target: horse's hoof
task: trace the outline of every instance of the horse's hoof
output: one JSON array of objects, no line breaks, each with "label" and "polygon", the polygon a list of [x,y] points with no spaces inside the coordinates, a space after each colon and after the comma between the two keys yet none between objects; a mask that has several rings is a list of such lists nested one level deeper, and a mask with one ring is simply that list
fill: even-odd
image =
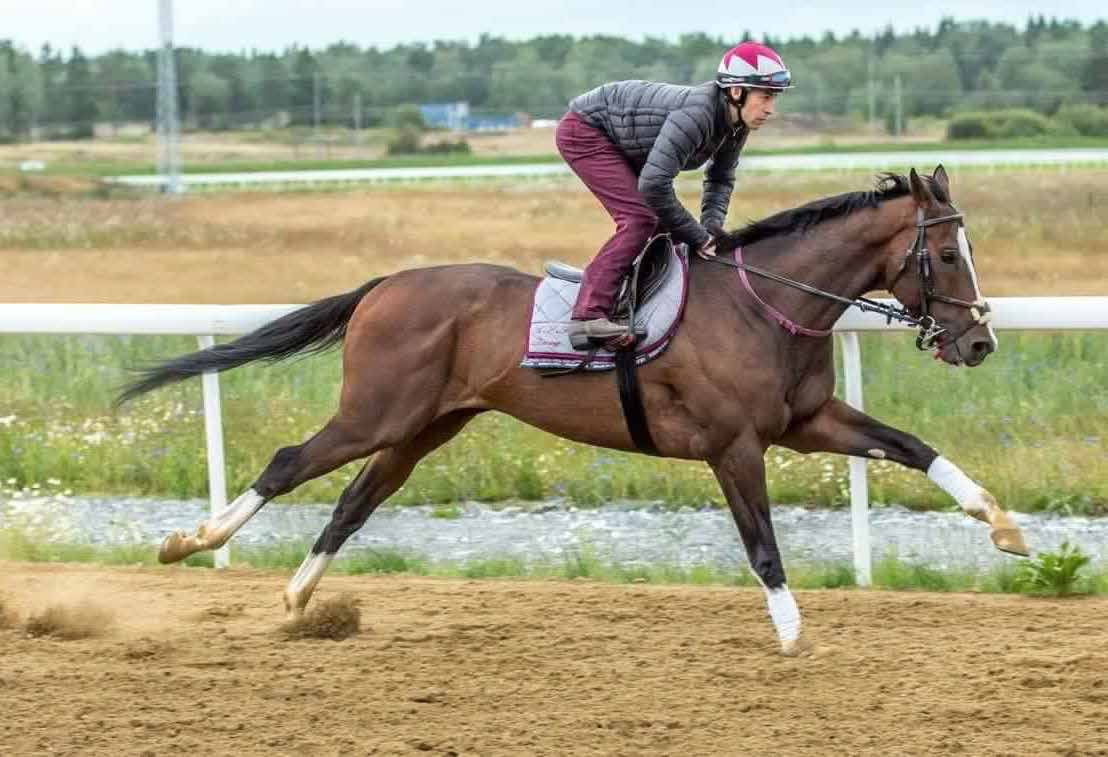
[{"label": "horse's hoof", "polygon": [[990,536],[995,546],[1001,551],[1014,555],[1026,557],[1030,556],[1031,552],[1023,537],[1022,532],[1017,528],[1001,528],[992,530]]},{"label": "horse's hoof", "polygon": [[305,607],[300,601],[299,596],[290,592],[286,592],[283,596],[286,613],[286,622],[293,622],[298,621],[303,618]]},{"label": "horse's hoof", "polygon": [[180,530],[167,536],[160,547],[158,554],[158,561],[163,564],[169,564],[178,562],[199,551],[203,548],[195,537],[190,537]]},{"label": "horse's hoof", "polygon": [[795,640],[781,642],[781,654],[786,657],[808,657],[812,655],[813,651],[813,646],[805,637],[801,637]]}]

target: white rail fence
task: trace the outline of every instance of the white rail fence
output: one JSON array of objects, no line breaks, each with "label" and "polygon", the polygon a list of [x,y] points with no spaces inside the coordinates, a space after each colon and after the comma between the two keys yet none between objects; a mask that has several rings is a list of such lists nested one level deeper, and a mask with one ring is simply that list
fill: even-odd
[{"label": "white rail fence", "polygon": [[[901,151],[786,155],[753,155],[742,159],[742,171],[788,172],[793,171],[838,171],[900,169],[912,166],[929,168],[941,163],[948,167],[1012,167],[1035,168],[1108,165],[1108,148],[1067,148],[1066,149]],[[570,175],[570,169],[563,162],[522,164],[484,164],[457,166],[270,171],[240,173],[182,174],[179,181],[184,188],[197,190],[224,187],[246,187],[307,185],[342,185],[401,181],[408,182],[431,180],[476,180],[518,178],[538,178]],[[161,175],[107,176],[106,183],[135,188],[158,189],[166,184],[167,178]]]},{"label": "white rail fence", "polygon": [[[201,348],[213,345],[215,336],[244,334],[303,306],[292,305],[0,304],[0,333],[17,334],[197,335]],[[993,325],[999,330],[1108,330],[1108,297],[991,298],[994,315]],[[217,374],[204,374],[203,387],[210,505],[213,514],[224,508],[227,503],[219,381]],[[907,330],[904,326],[887,324],[880,316],[850,311],[835,325],[843,352],[846,400],[859,409],[863,408],[861,355],[858,332]],[[868,515],[869,501],[865,458],[850,458],[850,485],[855,574],[860,585],[869,585],[871,578],[871,553]],[[216,567],[230,565],[226,546],[216,553]]]}]

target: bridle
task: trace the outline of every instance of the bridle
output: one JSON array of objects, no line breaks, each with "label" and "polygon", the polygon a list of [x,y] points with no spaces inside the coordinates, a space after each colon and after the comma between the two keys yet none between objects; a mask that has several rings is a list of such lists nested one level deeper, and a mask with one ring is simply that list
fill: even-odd
[{"label": "bridle", "polygon": [[951,340],[957,340],[976,325],[987,324],[991,318],[991,308],[984,299],[971,302],[935,293],[930,254],[926,241],[926,229],[934,225],[963,220],[963,213],[956,213],[928,219],[924,218],[923,209],[918,209],[916,222],[917,234],[893,280],[886,288],[890,293],[906,272],[913,257],[917,260],[921,305],[919,317],[915,316],[904,307],[891,306],[864,297],[848,298],[818,288],[756,267],[743,262],[741,246],[735,249],[736,260],[732,261],[716,256],[706,258],[721,265],[738,269],[745,288],[771,317],[790,333],[819,337],[829,336],[832,330],[818,330],[801,327],[775,309],[758,296],[744,274],[748,272],[784,285],[867,312],[873,312],[885,316],[887,324],[895,320],[919,329],[915,344],[921,351],[929,351],[947,330],[939,325],[931,314],[932,302],[941,302],[969,309],[974,320]]},{"label": "bridle", "polygon": [[925,219],[922,209],[917,209],[917,232],[914,242],[906,253],[903,262],[887,288],[895,296],[894,288],[908,269],[911,259],[916,257],[920,295],[920,314],[917,325],[920,330],[916,340],[917,348],[924,351],[932,349],[938,339],[946,333],[946,329],[938,325],[931,313],[933,302],[940,302],[968,309],[974,320],[949,340],[955,342],[976,325],[985,325],[991,320],[991,308],[983,298],[970,302],[935,292],[931,259],[926,240],[926,227],[957,221],[964,226],[964,214],[957,213]]}]

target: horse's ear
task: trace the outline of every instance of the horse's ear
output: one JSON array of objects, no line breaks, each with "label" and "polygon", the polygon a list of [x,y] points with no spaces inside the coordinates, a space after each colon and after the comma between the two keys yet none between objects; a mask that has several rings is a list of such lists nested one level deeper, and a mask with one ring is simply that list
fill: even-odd
[{"label": "horse's ear", "polygon": [[932,178],[935,183],[947,199],[950,199],[950,182],[948,174],[942,164],[939,164],[933,173]]},{"label": "horse's ear", "polygon": [[920,206],[933,206],[938,205],[930,188],[927,184],[919,175],[913,167],[910,172],[909,179],[910,186],[913,197]]}]

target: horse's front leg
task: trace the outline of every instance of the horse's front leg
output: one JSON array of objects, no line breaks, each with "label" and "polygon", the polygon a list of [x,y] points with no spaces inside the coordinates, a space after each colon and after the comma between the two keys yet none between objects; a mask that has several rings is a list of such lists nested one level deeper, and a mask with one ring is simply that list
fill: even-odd
[{"label": "horse's front leg", "polygon": [[788,587],[770,516],[763,457],[764,449],[756,439],[740,439],[733,443],[720,457],[709,462],[720,484],[743,541],[753,571],[765,590],[769,613],[779,636],[782,654],[796,656],[809,653],[811,647],[801,636],[801,618],[797,604]]},{"label": "horse's front leg", "polygon": [[889,459],[911,468],[925,472],[929,478],[954,498],[967,514],[990,525],[992,541],[999,550],[1026,557],[1030,551],[1017,524],[998,504],[992,494],[971,479],[959,468],[916,437],[881,423],[837,399],[831,399],[814,414],[791,427],[777,443],[800,452],[822,451],[878,459]]}]

